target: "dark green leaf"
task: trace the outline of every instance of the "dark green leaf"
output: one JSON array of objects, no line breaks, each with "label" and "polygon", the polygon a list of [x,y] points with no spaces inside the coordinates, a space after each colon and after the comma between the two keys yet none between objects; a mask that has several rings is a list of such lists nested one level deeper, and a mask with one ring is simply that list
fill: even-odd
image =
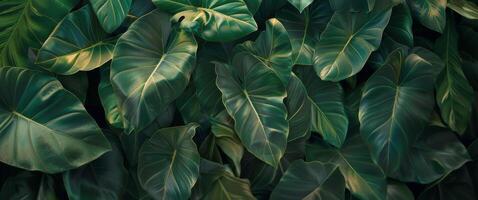
[{"label": "dark green leaf", "polygon": [[421,24],[430,29],[441,33],[444,30],[446,22],[446,12],[447,0],[407,0],[410,6],[410,8],[415,17],[417,17]]},{"label": "dark green leaf", "polygon": [[431,52],[422,48],[417,48],[412,50],[408,56],[404,55],[401,51],[397,50],[390,55],[385,65],[379,69],[369,78],[364,87],[360,107],[359,116],[361,133],[371,148],[372,157],[384,170],[388,174],[392,174],[397,171],[407,154],[416,137],[417,133],[421,132],[427,123],[434,106],[433,91],[433,84],[437,75],[442,68],[441,60]]},{"label": "dark green leaf", "polygon": [[[333,15],[331,20],[322,34],[317,45],[316,56],[314,62],[314,67],[318,75],[322,80],[337,81],[343,80],[352,76],[359,72],[365,64],[371,53],[379,47],[383,32],[389,21],[391,14],[391,8],[384,10],[375,10],[369,13],[361,13],[343,11],[337,12]],[[349,20],[353,18],[355,20]]]},{"label": "dark green leaf", "polygon": [[161,129],[154,134],[142,147],[139,154],[139,159],[138,174],[139,180],[143,188],[155,199],[189,199],[191,189],[196,182],[199,175],[199,167],[200,157],[195,144],[192,139],[198,125],[193,123],[185,126],[173,127]]},{"label": "dark green leaf", "polygon": [[2,67],[0,71],[0,82],[4,84],[0,89],[0,133],[1,137],[0,144],[0,161],[19,168],[30,170],[37,170],[48,173],[56,173],[78,167],[95,159],[109,150],[110,146],[99,128],[76,97],[62,87],[61,83],[54,78],[39,72],[21,68],[11,67]]},{"label": "dark green leaf", "polygon": [[330,199],[343,200],[345,192],[345,184],[343,176],[341,174],[336,164],[326,164],[316,161],[310,162],[306,162],[299,160],[292,163],[289,167],[272,193],[271,199],[305,199],[309,200],[318,199]]},{"label": "dark green leaf", "polygon": [[463,16],[469,19],[474,19],[474,20],[478,19],[478,7],[476,3],[477,2],[472,2],[468,0],[448,0],[447,7],[453,10]]},{"label": "dark green leaf", "polygon": [[313,0],[288,0],[290,4],[291,3],[300,13],[302,13],[304,9],[310,5],[312,2],[313,4]]},{"label": "dark green leaf", "polygon": [[296,140],[301,138],[305,136],[310,133],[310,129],[312,124],[312,120],[311,116],[312,112],[311,101],[308,96],[307,91],[301,80],[294,74],[292,74],[287,91],[287,97],[285,100],[285,104],[287,108],[289,125],[289,129],[288,142]]},{"label": "dark green leaf", "polygon": [[93,9],[97,17],[99,22],[103,28],[106,32],[110,33],[117,29],[122,23],[128,14],[132,1],[133,0],[90,0]]}]

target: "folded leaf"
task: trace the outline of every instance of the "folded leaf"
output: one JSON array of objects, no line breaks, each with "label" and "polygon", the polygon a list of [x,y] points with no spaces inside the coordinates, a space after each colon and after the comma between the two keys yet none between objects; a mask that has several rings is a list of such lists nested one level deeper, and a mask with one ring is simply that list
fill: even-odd
[{"label": "folded leaf", "polygon": [[55,73],[67,75],[73,74],[79,71],[88,71],[97,68],[101,66],[111,59],[113,52],[115,40],[107,40],[108,35],[102,29],[92,11],[90,7],[87,5],[80,9],[67,15],[59,24],[45,42],[39,51],[35,62],[44,68]]},{"label": "folded leaf", "polygon": [[335,164],[325,164],[317,161],[309,162],[305,162],[301,160],[297,160],[291,164],[272,193],[271,195],[271,199],[288,199],[292,200],[297,199],[335,199],[340,200],[344,199],[345,189],[345,182],[338,168]]},{"label": "folded leaf", "polygon": [[447,7],[453,10],[458,13],[462,16],[469,19],[478,19],[478,9],[477,2],[473,2],[468,0],[448,0],[448,2]]},{"label": "folded leaf", "polygon": [[105,112],[105,116],[108,123],[117,128],[123,128],[123,120],[118,106],[119,102],[117,98],[114,93],[113,88],[110,81],[110,68],[111,67],[107,66],[100,69],[101,71],[101,78],[100,82],[98,86],[98,92],[102,106]]},{"label": "folded leaf", "polygon": [[285,100],[285,104],[287,108],[289,125],[289,129],[288,142],[294,141],[303,137],[310,133],[310,129],[312,124],[311,112],[312,108],[311,105],[311,101],[308,96],[307,91],[301,80],[294,74],[292,74],[287,91],[288,96]]},{"label": "folded leaf", "polygon": [[[314,67],[318,75],[322,80],[335,81],[343,80],[352,76],[359,72],[365,64],[371,53],[379,47],[383,32],[389,21],[391,14],[391,8],[384,10],[375,10],[369,13],[360,13],[344,11],[339,12],[335,12],[323,33],[322,33],[316,49],[316,56],[314,60]],[[355,20],[349,20],[353,18]]]},{"label": "folded leaf", "polygon": [[184,126],[166,128],[158,130],[148,141],[143,144],[139,153],[138,177],[142,187],[155,199],[177,199],[179,200],[188,199],[191,193],[191,189],[196,182],[199,175],[199,167],[200,157],[195,144],[192,139],[198,124],[192,123]]},{"label": "folded leaf", "polygon": [[0,4],[0,66],[14,66],[23,67],[28,65],[28,48],[40,48],[43,42],[55,27],[58,22],[78,3],[78,0],[64,0],[60,1],[56,0],[3,0]]},{"label": "folded leaf", "polygon": [[103,28],[106,32],[110,33],[116,30],[122,23],[128,14],[133,0],[90,0],[91,5],[97,17],[99,22]]},{"label": "folded leaf", "polygon": [[175,14],[172,20],[176,22],[180,23],[181,28],[187,29],[193,32],[200,37],[208,41],[230,41],[238,39],[257,30],[257,26],[246,4],[243,0],[196,0],[192,1],[188,0],[153,0],[156,6],[162,10],[172,14]]},{"label": "folded leaf", "polygon": [[408,154],[411,145],[415,141],[417,134],[421,132],[427,123],[434,106],[433,91],[433,85],[437,75],[443,66],[439,58],[431,52],[422,48],[414,48],[407,57],[402,51],[398,50],[392,53],[387,60],[386,64],[379,69],[369,78],[364,87],[360,107],[359,116],[361,133],[366,142],[370,145],[373,160],[379,164],[387,175],[395,173]]},{"label": "folded leaf", "polygon": [[388,25],[385,30],[384,35],[388,36],[396,42],[407,46],[411,48],[414,44],[414,39],[412,29],[413,21],[409,7],[404,3],[397,5],[393,8],[391,17]]},{"label": "folded leaf", "polygon": [[156,10],[136,20],[130,27],[127,32],[120,37],[116,45],[111,66],[111,82],[115,92],[119,100],[119,106],[123,116],[126,121],[123,122],[127,133],[131,133],[134,130],[138,131],[145,127],[157,117],[162,109],[179,97],[186,87],[189,81],[194,65],[197,47],[197,44],[192,34],[183,31],[179,31],[175,29],[171,30],[169,19],[167,15],[163,14]]},{"label": "folded leaf", "polygon": [[0,82],[4,84],[0,88],[0,122],[0,134],[2,138],[0,142],[0,161],[13,166],[27,170],[34,170],[49,173],[56,173],[75,168],[87,163],[99,157],[110,149],[110,145],[93,119],[89,115],[77,97],[63,88],[60,82],[54,78],[39,72],[17,67],[2,67],[0,71]]}]

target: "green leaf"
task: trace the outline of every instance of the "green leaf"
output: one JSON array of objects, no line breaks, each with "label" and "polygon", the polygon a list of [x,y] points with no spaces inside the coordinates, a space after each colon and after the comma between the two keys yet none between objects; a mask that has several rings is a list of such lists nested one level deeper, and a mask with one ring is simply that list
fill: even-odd
[{"label": "green leaf", "polygon": [[310,133],[310,129],[312,124],[311,112],[312,108],[311,105],[311,101],[308,96],[307,91],[305,87],[299,78],[294,74],[292,74],[289,84],[287,88],[287,97],[285,100],[285,104],[287,108],[289,125],[289,129],[288,142],[294,141],[303,137]]},{"label": "green leaf", "polygon": [[133,0],[90,0],[91,5],[96,15],[101,26],[106,32],[110,33],[116,30],[122,23],[128,14]]},{"label": "green leaf", "polygon": [[115,40],[107,40],[108,35],[101,28],[90,7],[87,5],[80,9],[67,15],[58,25],[45,42],[39,51],[35,63],[52,72],[65,75],[75,74],[79,71],[88,71],[100,67],[111,59],[113,52]]},{"label": "green leaf", "polygon": [[409,5],[412,12],[415,17],[419,20],[421,24],[430,29],[441,33],[444,30],[446,22],[446,12],[447,0],[408,0]]},{"label": "green leaf", "polygon": [[311,110],[312,118],[312,130],[320,133],[325,141],[337,147],[341,147],[347,135],[348,119],[344,109],[343,98],[343,90],[339,83],[320,80],[315,74],[311,67],[300,67],[295,71],[307,89],[312,108]]},{"label": "green leaf", "polygon": [[385,199],[386,195],[386,178],[379,166],[376,165],[371,159],[367,147],[363,142],[359,134],[355,134],[346,140],[342,148],[338,149],[320,141],[306,146],[306,157],[308,161],[317,160],[323,162],[334,163],[338,165],[342,174],[345,179],[346,187],[350,190],[353,195],[361,199],[375,200],[373,199]]},{"label": "green leaf", "polygon": [[188,0],[153,0],[156,6],[162,10],[172,14],[175,14],[172,20],[175,22],[179,22],[181,28],[190,30],[200,37],[207,41],[230,41],[238,39],[257,30],[257,26],[246,4],[243,0],[196,0],[192,1]]},{"label": "green leaf", "polygon": [[250,188],[250,184],[248,180],[235,177],[230,173],[224,169],[224,167],[216,163],[202,159],[200,168],[201,176],[199,180],[199,184],[202,188],[204,195],[201,199],[231,199],[252,200],[256,199],[252,194]]},{"label": "green leaf", "polygon": [[203,112],[209,114],[207,115],[213,116],[224,110],[224,105],[222,104],[221,93],[216,85],[215,64],[212,62],[214,61],[227,63],[229,59],[228,51],[226,46],[222,44],[212,43],[206,43],[198,52],[198,56],[197,65],[195,70],[193,74],[193,78],[194,84],[196,88],[196,96],[199,103]]},{"label": "green leaf", "polygon": [[316,54],[314,61],[314,67],[318,75],[322,80],[335,81],[343,80],[352,76],[359,72],[365,64],[371,53],[379,47],[383,32],[389,21],[391,14],[391,9],[385,10],[376,10],[369,13],[359,13],[343,11],[335,13],[324,31],[321,35],[320,39],[317,45]]},{"label": "green leaf", "polygon": [[406,184],[397,181],[389,180],[387,184],[387,200],[413,200],[415,199],[413,194],[411,190],[408,188]]},{"label": "green leaf", "polygon": [[106,119],[108,123],[114,127],[119,128],[123,128],[123,120],[119,108],[118,104],[119,102],[117,98],[114,93],[113,88],[110,81],[110,66],[106,66],[100,69],[101,77],[100,82],[98,86],[98,92],[102,106],[104,110]]},{"label": "green leaf", "polygon": [[345,184],[344,179],[338,168],[335,164],[327,164],[316,161],[310,162],[305,162],[302,160],[297,160],[291,164],[272,193],[271,195],[271,199],[291,199],[289,200],[298,199],[332,199],[343,200],[345,192]]},{"label": "green leaf", "polygon": [[420,135],[418,139],[413,145],[410,151],[402,162],[399,170],[391,177],[404,182],[417,182],[423,184],[430,183],[442,177],[459,168],[466,162],[470,161],[470,157],[467,152],[467,150],[454,134],[446,129],[435,127],[429,127],[422,133]]},{"label": "green leaf", "polygon": [[138,131],[145,127],[159,115],[159,111],[175,100],[185,89],[189,81],[194,65],[197,47],[197,43],[192,35],[183,31],[171,30],[169,19],[166,15],[158,11],[154,11],[137,20],[131,25],[127,32],[122,35],[118,41],[115,48],[111,69],[111,82],[115,92],[119,100],[120,109],[125,120],[123,123],[127,133],[131,133],[134,129]]},{"label": "green leaf", "polygon": [[478,7],[476,4],[476,3],[466,0],[448,0],[447,7],[453,10],[462,16],[466,18],[475,20],[478,19]]},{"label": "green leaf", "polygon": [[0,81],[3,85],[0,89],[0,125],[0,134],[2,138],[0,142],[0,161],[16,167],[28,170],[36,170],[48,173],[56,173],[78,167],[95,159],[109,150],[110,146],[93,119],[89,115],[79,100],[71,93],[65,90],[56,79],[45,74],[27,69],[14,67],[2,67],[0,71]]},{"label": "green leaf", "polygon": [[198,122],[198,123],[202,121],[205,117],[201,111],[201,106],[199,102],[199,99],[196,94],[196,89],[194,85],[190,84],[182,94],[176,99],[175,103],[177,108],[181,114],[182,119],[185,123]]},{"label": "green leaf", "polygon": [[451,173],[442,179],[429,186],[418,196],[417,200],[475,200],[477,196],[476,196],[472,180],[468,171],[466,168],[462,168]]},{"label": "green leaf", "polygon": [[310,5],[312,2],[313,4],[313,0],[288,0],[290,4],[291,3],[300,13],[302,13],[304,9]]},{"label": "green leaf", "polygon": [[414,48],[407,57],[402,51],[398,50],[392,53],[387,60],[386,64],[379,69],[369,78],[364,87],[360,107],[359,116],[361,133],[363,137],[370,146],[373,160],[378,163],[387,174],[392,174],[396,172],[408,153],[411,144],[415,141],[417,133],[421,132],[427,123],[434,106],[433,89],[433,85],[436,77],[443,65],[438,57],[428,50],[421,48]]},{"label": "green leaf", "polygon": [[150,195],[156,199],[188,199],[190,195],[191,189],[196,182],[199,175],[199,167],[200,157],[195,144],[192,139],[198,126],[197,124],[194,123],[183,126],[166,128],[158,130],[148,141],[144,143],[140,150],[139,157],[138,175],[141,185]]},{"label": "green leaf", "polygon": [[112,145],[112,151],[109,152],[92,162],[79,168],[68,171],[63,174],[63,180],[66,191],[70,200],[80,200],[84,199],[97,200],[114,200],[119,199],[123,191],[123,186],[126,182],[127,172],[123,165],[123,157],[118,138],[114,135],[115,133],[106,130],[105,133]]},{"label": "green leaf", "polygon": [[262,2],[262,0],[244,0],[244,1],[246,4],[250,12],[253,14],[257,12]]},{"label": "green leaf", "polygon": [[293,63],[291,59],[292,49],[288,34],[283,25],[277,19],[273,18],[266,21],[266,30],[259,35],[255,42],[249,41],[237,46],[234,51],[235,53],[235,57],[249,56],[261,63],[261,65],[271,68],[276,75],[280,78],[285,87],[287,86],[290,78]]},{"label": "green leaf", "polygon": [[210,120],[211,126],[211,131],[216,139],[216,143],[219,147],[226,155],[227,157],[231,159],[234,165],[234,169],[235,169],[238,176],[240,175],[241,167],[241,160],[243,156],[244,152],[244,148],[242,145],[240,140],[234,131],[234,123],[226,111],[223,111]]},{"label": "green leaf", "polygon": [[455,22],[453,16],[449,16],[447,25],[442,36],[438,38],[435,44],[435,50],[440,56],[445,63],[445,67],[438,77],[436,85],[436,100],[441,112],[441,115],[444,121],[450,128],[452,130],[460,134],[463,134],[467,127],[471,114],[471,110],[473,98],[473,89],[470,85],[462,70],[462,61],[458,49],[458,34],[454,25]]},{"label": "green leaf", "polygon": [[[376,0],[355,0],[351,1],[345,0],[329,0],[329,2],[332,8],[336,10],[357,11],[364,11],[371,12],[374,7]],[[383,0],[377,0],[380,1],[385,1]]]},{"label": "green leaf", "polygon": [[262,62],[249,54],[241,54],[245,56],[234,56],[233,62],[234,67],[228,64],[216,63],[217,85],[222,93],[223,102],[228,112],[235,122],[235,130],[247,150],[263,161],[272,166],[277,166],[285,151],[287,141],[288,131],[287,113],[283,101],[286,96],[286,90],[278,76],[268,67],[262,64]]},{"label": "green leaf", "polygon": [[5,182],[2,187],[0,191],[0,199],[10,199],[33,200],[42,199],[55,200],[59,199],[57,194],[54,188],[58,188],[52,176],[43,173],[43,175],[26,171],[22,171],[14,176],[9,177]]},{"label": "green leaf", "polygon": [[316,1],[306,8],[302,14],[300,13],[291,6],[286,6],[277,13],[277,18],[282,22],[288,33],[290,38],[293,51],[292,56],[292,60],[294,64],[307,65],[312,65],[314,57],[316,45],[319,39],[320,34],[325,28],[333,13],[327,1]]},{"label": "green leaf", "polygon": [[64,0],[60,1],[56,0],[3,0],[0,4],[0,66],[14,66],[23,67],[27,65],[28,48],[32,48],[35,49],[40,48],[43,42],[55,27],[58,22],[77,4],[78,0]]},{"label": "green leaf", "polygon": [[384,35],[386,36],[390,36],[394,41],[407,46],[411,48],[414,44],[414,39],[412,29],[413,21],[409,7],[404,3],[397,5],[393,8],[391,17],[388,25],[385,30]]}]

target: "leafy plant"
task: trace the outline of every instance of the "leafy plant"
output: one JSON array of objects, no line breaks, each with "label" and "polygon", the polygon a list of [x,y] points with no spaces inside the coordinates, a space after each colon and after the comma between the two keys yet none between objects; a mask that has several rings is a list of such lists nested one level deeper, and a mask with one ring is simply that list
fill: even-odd
[{"label": "leafy plant", "polygon": [[129,0],[2,0],[0,7],[0,199],[274,199],[347,199],[376,200],[478,199],[478,181],[478,0]]}]

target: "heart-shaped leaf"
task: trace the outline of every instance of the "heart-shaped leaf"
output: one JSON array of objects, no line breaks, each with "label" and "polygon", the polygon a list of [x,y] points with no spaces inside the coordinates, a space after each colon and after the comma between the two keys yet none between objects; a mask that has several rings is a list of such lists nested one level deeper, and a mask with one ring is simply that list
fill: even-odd
[{"label": "heart-shaped leaf", "polygon": [[392,53],[387,60],[386,64],[379,69],[369,78],[364,87],[360,107],[359,116],[361,133],[366,142],[370,145],[371,149],[372,157],[382,168],[388,174],[392,174],[396,172],[408,153],[411,144],[415,141],[417,134],[421,132],[427,123],[434,106],[433,91],[433,86],[437,75],[443,66],[439,58],[431,52],[422,48],[414,48],[407,57],[399,50]]},{"label": "heart-shaped leaf", "polygon": [[197,43],[191,34],[171,28],[168,16],[158,11],[153,11],[134,22],[130,27],[127,32],[120,37],[116,45],[111,66],[111,82],[115,92],[119,100],[119,106],[125,120],[123,123],[127,133],[131,133],[134,129],[138,131],[145,127],[157,117],[162,109],[179,97],[186,87],[189,81],[194,65],[197,47]]},{"label": "heart-shaped leaf", "polygon": [[195,144],[192,138],[198,125],[193,123],[183,126],[166,128],[158,130],[148,141],[143,144],[139,153],[139,159],[138,174],[139,180],[143,188],[155,199],[188,199],[191,193],[191,189],[196,182],[199,175],[199,171],[200,157]]},{"label": "heart-shaped leaf", "polygon": [[[379,47],[383,32],[389,21],[391,14],[391,8],[384,10],[375,10],[369,13],[341,11],[335,13],[322,34],[317,45],[314,67],[318,75],[322,80],[335,81],[343,80],[352,76],[359,72],[365,64],[371,53]],[[349,20],[353,18],[355,20]]]}]

